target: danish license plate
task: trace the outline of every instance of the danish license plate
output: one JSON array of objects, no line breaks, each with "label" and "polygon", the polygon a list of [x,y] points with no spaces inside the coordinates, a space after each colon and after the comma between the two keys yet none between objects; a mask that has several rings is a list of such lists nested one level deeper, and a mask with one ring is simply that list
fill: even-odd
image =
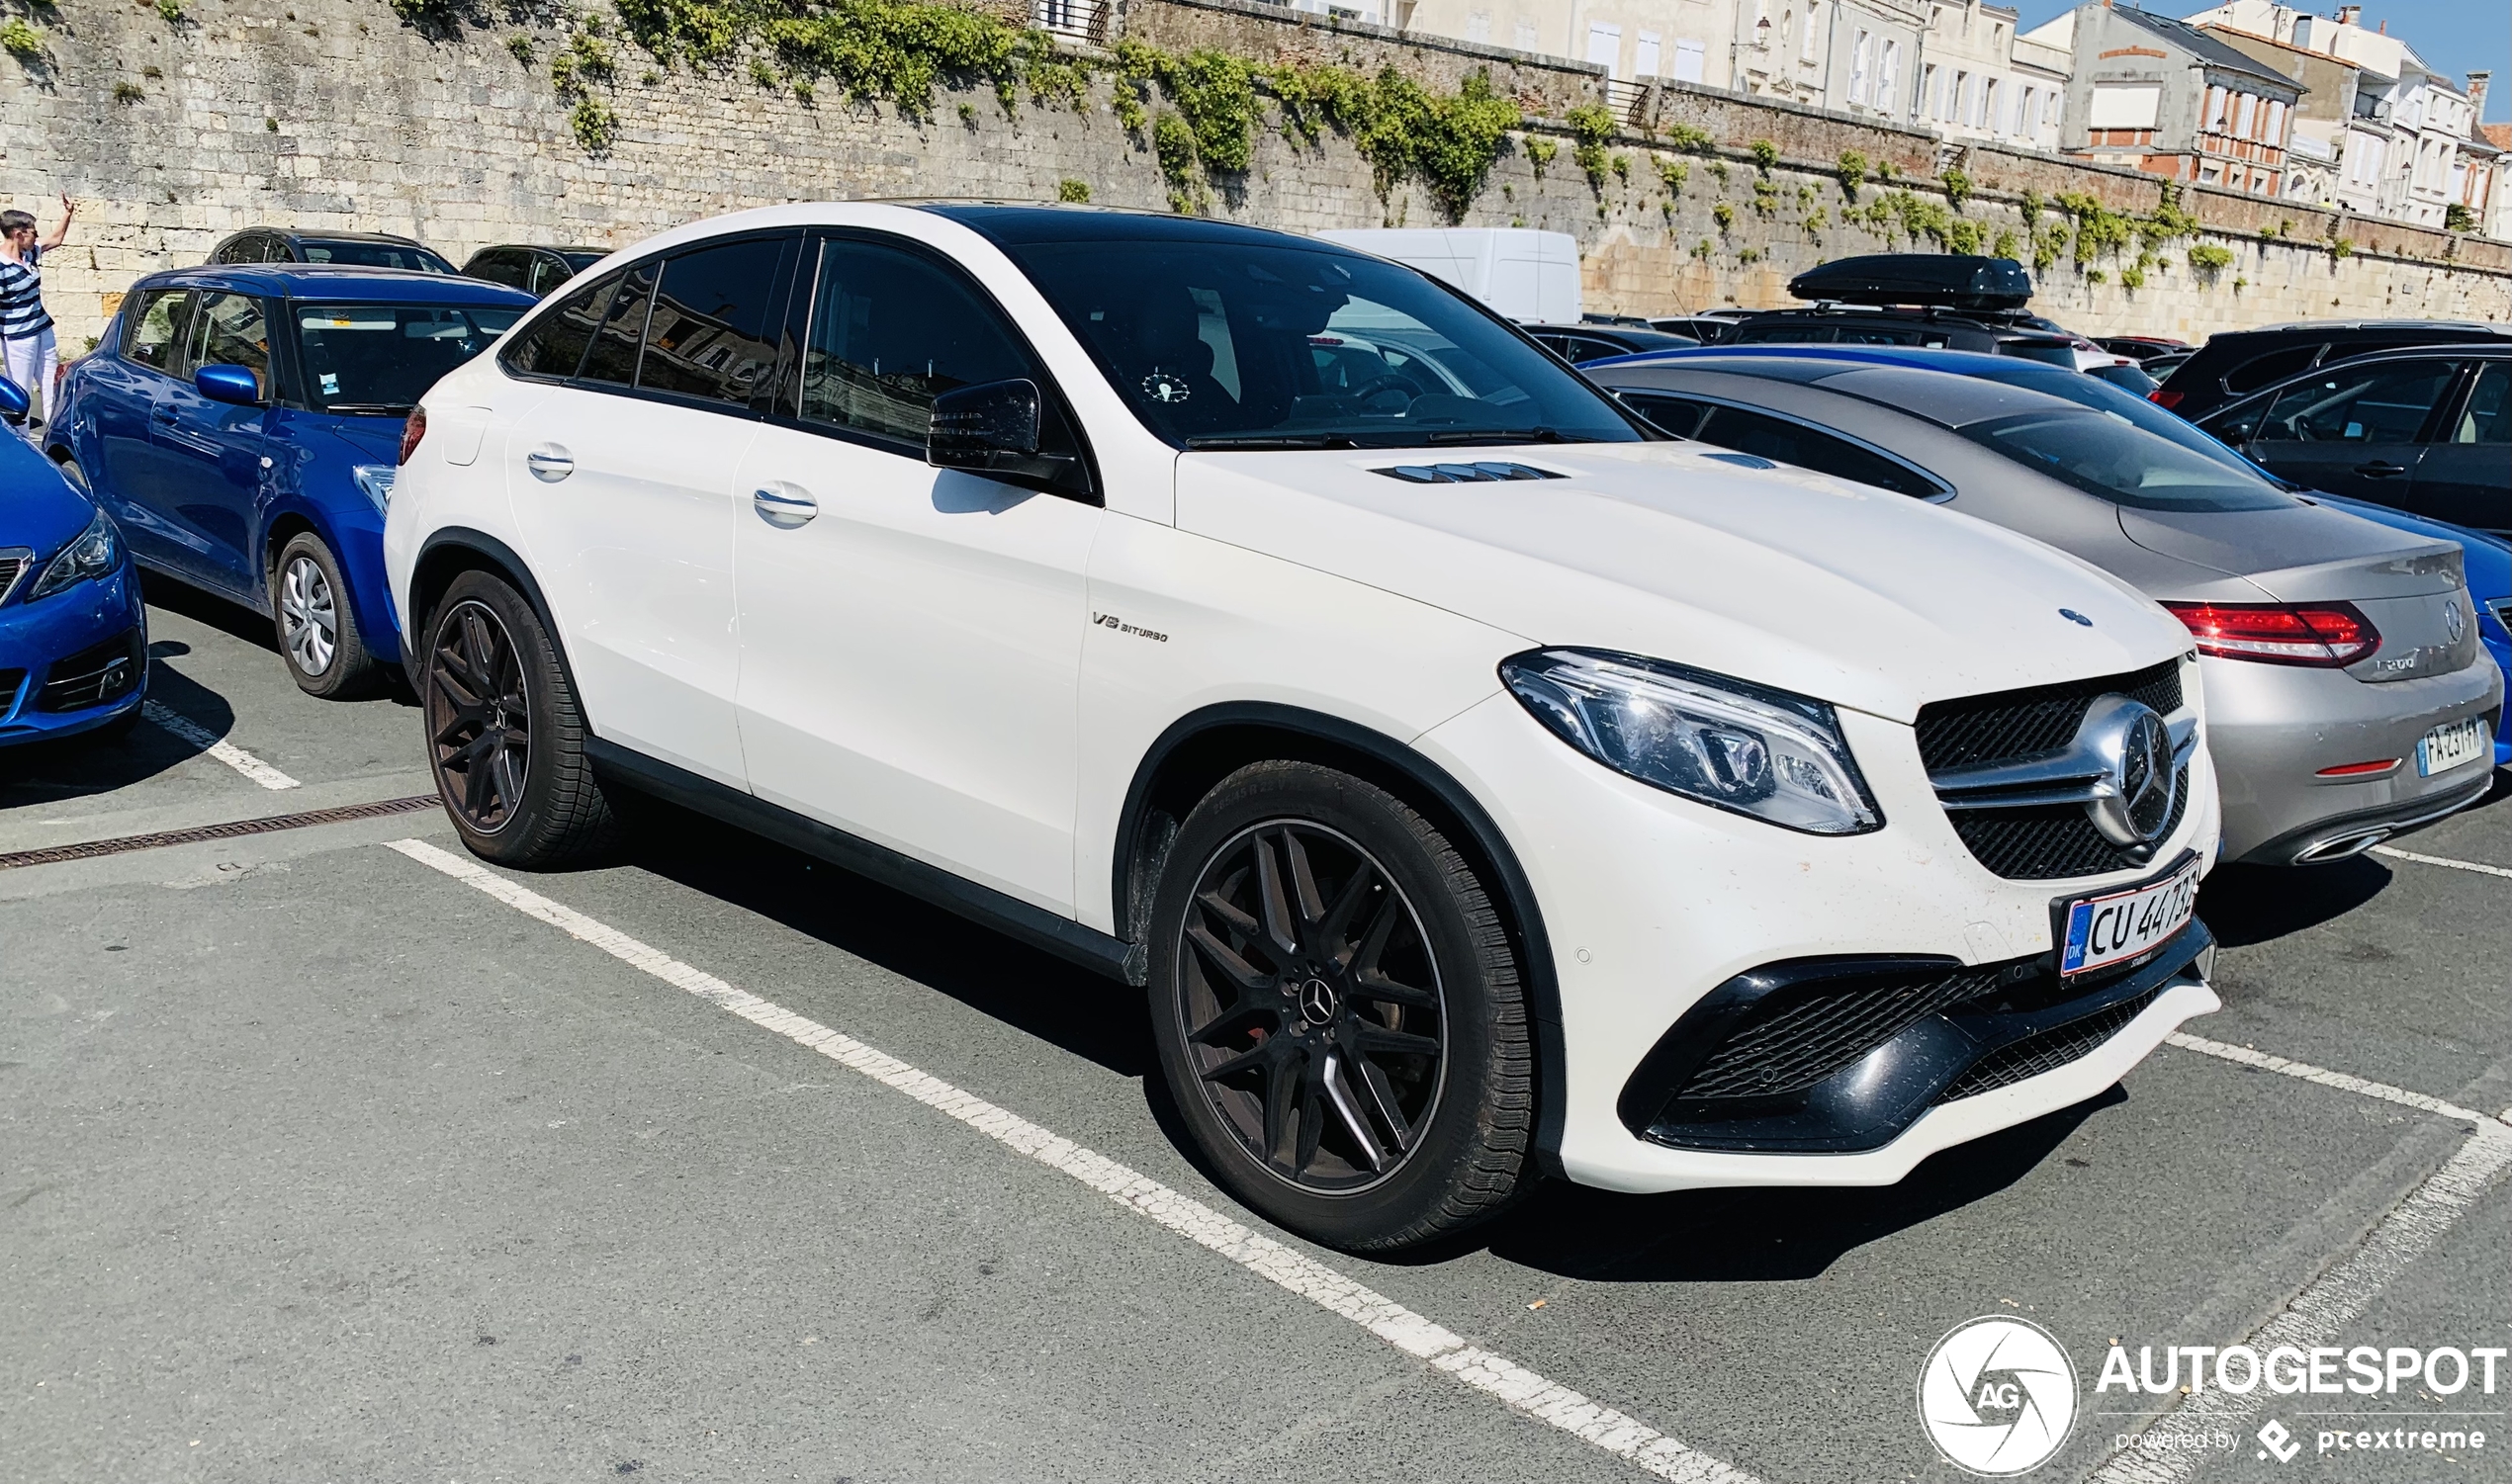
[{"label": "danish license plate", "polygon": [[2198,862],[2195,860],[2162,881],[2104,896],[2077,900],[2067,909],[2065,940],[2060,957],[2061,975],[2074,975],[2132,959],[2167,941],[2191,921],[2198,883]]},{"label": "danish license plate", "polygon": [[2491,741],[2487,720],[2481,716],[2435,728],[2419,742],[2417,752],[2418,771],[2422,775],[2431,776],[2491,755]]}]

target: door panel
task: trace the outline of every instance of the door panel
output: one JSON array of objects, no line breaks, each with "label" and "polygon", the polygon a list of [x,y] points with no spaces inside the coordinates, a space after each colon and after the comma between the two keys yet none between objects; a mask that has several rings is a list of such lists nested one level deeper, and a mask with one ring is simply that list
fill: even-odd
[{"label": "door panel", "polygon": [[1027,375],[1055,398],[1050,384],[994,306],[954,273],[901,249],[832,238],[821,249],[796,393],[805,423],[766,425],[744,466],[736,550],[741,591],[741,718],[746,760],[758,795],[1044,908],[1072,911],[1077,665],[1087,624],[1087,558],[1104,513],[1096,504],[926,465],[920,447],[934,394],[948,388]]},{"label": "door panel", "polygon": [[2418,514],[2498,534],[2512,532],[2512,361],[2480,362],[2468,396],[2424,450],[2415,472],[2406,507]]},{"label": "door panel", "polygon": [[99,496],[132,538],[135,553],[153,563],[190,575],[205,567],[202,540],[174,521],[168,510],[179,483],[154,433],[154,416],[174,392],[171,374],[183,355],[184,339],[193,325],[193,298],[189,290],[153,291],[142,304],[133,306],[126,344],[119,356],[99,357],[85,373],[94,397],[94,466],[86,471]]},{"label": "door panel", "polygon": [[2450,388],[2458,368],[2455,360],[2435,358],[2329,369],[2278,394],[2259,421],[2246,452],[2276,473],[2310,488],[2395,506],[2405,503],[2421,449],[2418,438],[2435,405]]},{"label": "door panel", "polygon": [[152,414],[154,436],[163,454],[168,478],[166,513],[197,537],[198,577],[233,595],[257,599],[263,583],[257,552],[259,498],[265,482],[262,462],[266,417],[264,408],[217,402],[202,395],[188,383],[191,372],[207,365],[238,365],[254,371],[267,393],[271,380],[268,320],[263,302],[248,296],[215,292],[201,295],[196,331]]},{"label": "door panel", "polygon": [[729,785],[745,782],[732,697],[737,668],[733,575],[734,474],[759,425],[745,418],[578,388],[559,388],[504,439],[507,484],[532,568],[557,613],[587,719],[597,735]]}]

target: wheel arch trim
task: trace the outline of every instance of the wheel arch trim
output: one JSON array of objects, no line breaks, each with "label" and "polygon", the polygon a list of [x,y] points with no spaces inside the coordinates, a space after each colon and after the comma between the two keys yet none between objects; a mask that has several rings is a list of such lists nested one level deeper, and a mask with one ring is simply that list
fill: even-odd
[{"label": "wheel arch trim", "polygon": [[1160,734],[1138,761],[1119,817],[1111,862],[1112,905],[1118,936],[1131,943],[1148,972],[1147,883],[1136,879],[1150,844],[1145,832],[1155,803],[1154,792],[1167,766],[1194,741],[1226,731],[1286,734],[1361,757],[1394,774],[1436,804],[1469,837],[1462,843],[1489,869],[1521,960],[1521,972],[1535,1021],[1539,1066],[1539,1117],[1535,1149],[1548,1173],[1558,1173],[1558,1152],[1567,1108],[1563,1078],[1567,1064],[1559,984],[1540,903],[1509,839],[1473,792],[1444,768],[1402,741],[1365,725],[1322,712],[1277,703],[1246,701],[1208,705],[1178,719]]},{"label": "wheel arch trim", "polygon": [[[541,588],[521,556],[499,539],[470,527],[446,526],[431,533],[422,544],[409,571],[410,613],[404,615],[412,632],[404,637],[403,648],[404,669],[413,687],[424,694],[422,666],[425,643],[424,635],[416,632],[425,625],[437,595],[453,579],[450,575],[432,591],[421,588],[421,578],[441,552],[460,552],[472,560],[465,564],[493,571],[511,582],[531,606],[550,638],[570,687],[582,707],[583,697],[573,670],[565,637]],[[595,731],[588,712],[584,724],[588,736]]]}]

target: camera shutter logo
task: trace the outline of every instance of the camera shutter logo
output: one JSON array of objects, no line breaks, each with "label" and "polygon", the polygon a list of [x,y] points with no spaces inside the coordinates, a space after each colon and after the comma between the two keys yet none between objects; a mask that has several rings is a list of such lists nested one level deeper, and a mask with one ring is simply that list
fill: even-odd
[{"label": "camera shutter logo", "polygon": [[1943,1458],[1960,1468],[1982,1476],[2011,1476],[2029,1472],[2056,1454],[2070,1434],[2078,1406],[2078,1379],[2070,1357],[2046,1329],[2018,1318],[1993,1315],[1970,1320],[1942,1337],[1928,1356],[1919,1381],[1918,1396],[1921,1424]]}]

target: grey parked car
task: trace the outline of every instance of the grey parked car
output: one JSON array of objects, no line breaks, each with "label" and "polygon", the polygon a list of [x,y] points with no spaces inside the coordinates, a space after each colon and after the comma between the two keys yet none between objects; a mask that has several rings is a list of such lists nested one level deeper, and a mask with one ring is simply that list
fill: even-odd
[{"label": "grey parked car", "polygon": [[[2194,631],[2225,816],[2224,859],[2300,865],[2342,858],[2476,801],[2491,784],[2490,719],[2501,704],[2502,673],[2483,657],[2458,546],[2386,529],[2293,494],[2234,453],[2140,400],[2080,375],[2005,376],[1950,375],[1908,350],[1869,360],[1711,351],[1591,368],[1589,375],[1670,432],[1955,507],[2047,542],[2108,571],[2171,608]],[[1999,829],[2000,810],[1957,813],[1958,829]],[[1948,356],[1948,369],[1989,358]]]}]

